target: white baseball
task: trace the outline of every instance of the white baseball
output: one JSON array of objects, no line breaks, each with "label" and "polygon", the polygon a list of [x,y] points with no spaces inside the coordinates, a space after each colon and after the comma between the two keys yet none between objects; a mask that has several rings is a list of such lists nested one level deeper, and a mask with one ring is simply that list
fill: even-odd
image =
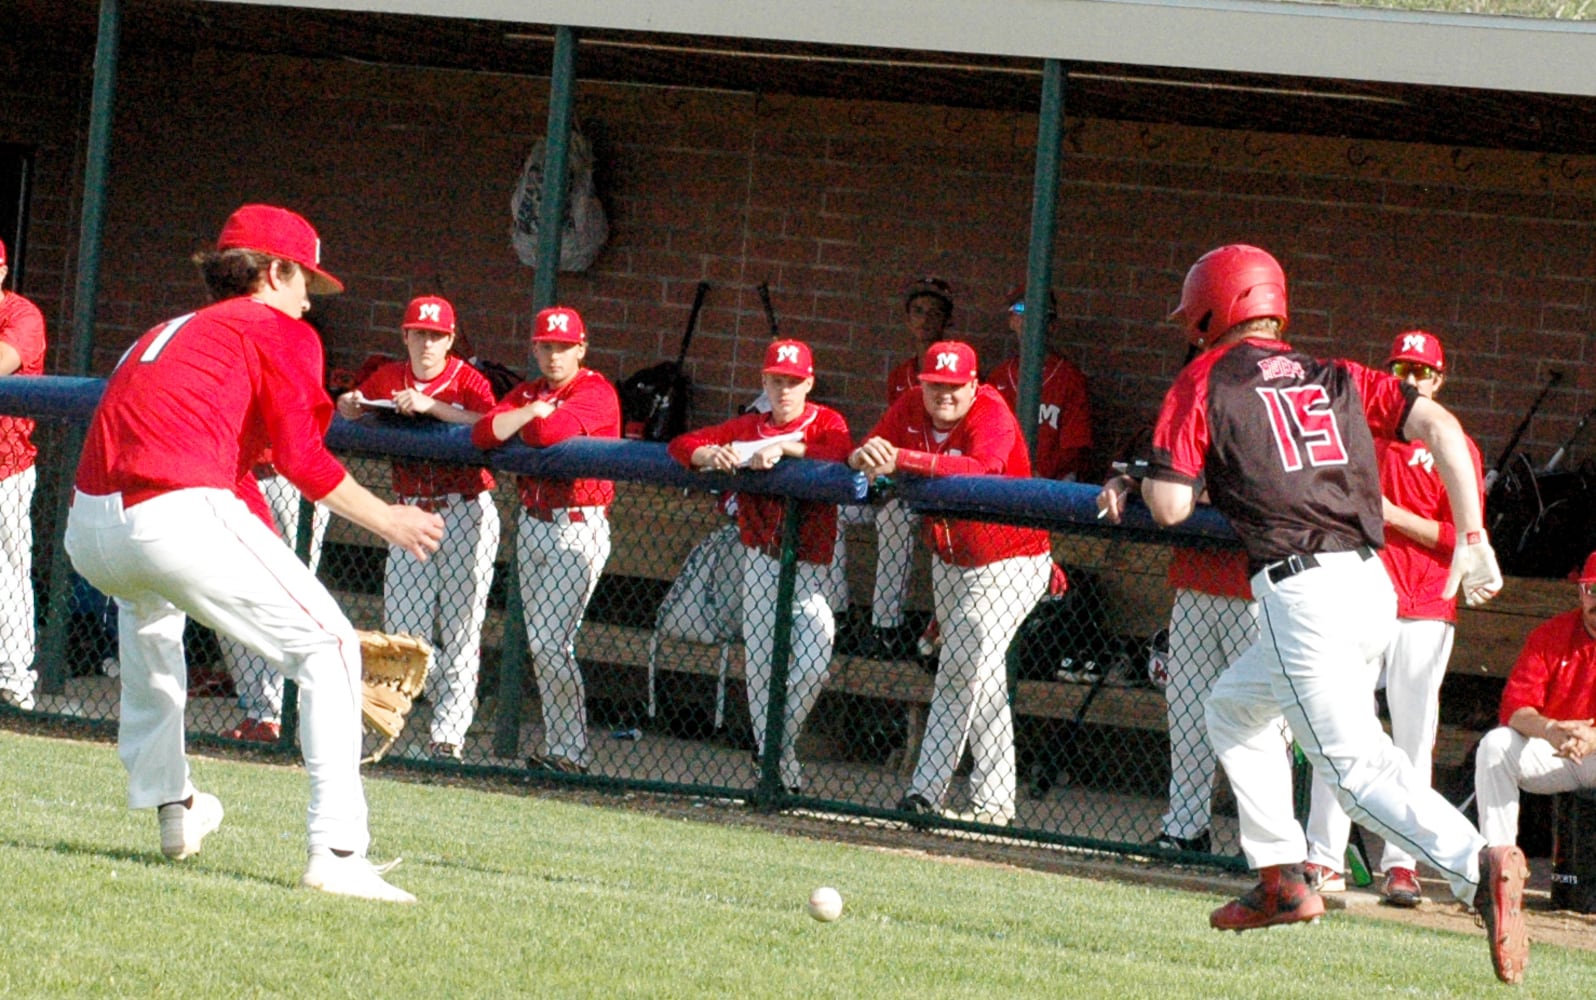
[{"label": "white baseball", "polygon": [[807,906],[809,914],[817,921],[828,922],[836,920],[841,914],[843,907],[843,899],[836,889],[829,887],[818,887],[810,895]]}]

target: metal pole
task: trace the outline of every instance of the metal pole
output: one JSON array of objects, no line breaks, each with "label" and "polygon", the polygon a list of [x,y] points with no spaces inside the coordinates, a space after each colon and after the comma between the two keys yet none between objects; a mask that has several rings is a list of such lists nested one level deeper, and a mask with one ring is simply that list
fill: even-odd
[{"label": "metal pole", "polygon": [[[549,105],[543,187],[539,219],[538,261],[534,275],[533,306],[535,313],[557,303],[557,273],[568,185],[569,136],[574,98],[576,37],[570,27],[556,27]],[[501,646],[499,696],[492,751],[501,758],[518,756],[523,678],[528,649],[518,577],[517,538],[513,543],[505,574],[506,590],[505,634]],[[528,370],[535,369],[535,360],[529,359]]]},{"label": "metal pole", "polygon": [[[95,322],[114,106],[121,15],[120,0],[101,0],[93,77],[73,308],[73,332],[68,361],[68,372],[81,376],[89,373]],[[52,551],[47,602],[38,656],[41,692],[52,694],[63,693],[67,671],[66,655],[72,570],[64,546],[57,541]],[[82,451],[85,424],[71,422],[62,436],[62,452],[54,463],[57,539],[65,526],[73,488],[77,455]]]},{"label": "metal pole", "polygon": [[1052,258],[1056,227],[1056,211],[1064,118],[1065,64],[1056,58],[1044,61],[1042,98],[1040,106],[1030,239],[1028,254],[1024,324],[1021,345],[1017,410],[1028,451],[1035,457],[1043,362],[1046,354],[1046,333],[1052,277]]},{"label": "metal pole", "polygon": [[[764,727],[765,737],[755,798],[756,808],[774,809],[787,793],[781,779],[780,763],[786,737],[785,726],[789,674],[791,667],[793,617],[800,532],[803,519],[800,501],[794,497],[786,497],[777,594],[774,612],[772,653],[767,710]],[[745,616],[756,610],[746,607],[742,610]]]}]

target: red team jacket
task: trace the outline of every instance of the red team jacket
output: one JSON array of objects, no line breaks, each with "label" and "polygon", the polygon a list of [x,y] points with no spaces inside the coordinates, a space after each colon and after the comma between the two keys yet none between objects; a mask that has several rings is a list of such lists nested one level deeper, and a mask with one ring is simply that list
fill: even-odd
[{"label": "red team jacket", "polygon": [[[971,409],[962,421],[943,437],[936,434],[919,394],[904,394],[887,411],[867,437],[881,437],[898,447],[939,454],[937,475],[999,475],[1026,478],[1031,474],[1030,462],[1018,422],[998,392],[989,385],[980,385]],[[953,565],[973,567],[1015,557],[1051,554],[1049,533],[1039,529],[930,516],[923,519],[921,531],[925,543],[938,558]]]},{"label": "red team jacket", "polygon": [[1205,352],[1183,368],[1165,398],[1154,433],[1150,478],[1207,488],[1212,504],[1230,520],[1245,543],[1252,572],[1293,555],[1381,547],[1385,538],[1372,433],[1396,439],[1418,393],[1390,375],[1344,360],[1318,360],[1277,341],[1244,340]]},{"label": "red team jacket", "polygon": [[[691,455],[700,447],[758,440],[803,430],[807,458],[826,461],[845,461],[853,445],[844,418],[829,407],[807,402],[801,416],[785,425],[775,425],[767,413],[748,413],[714,426],[684,433],[669,442],[668,453],[683,465],[691,467]],[[774,556],[779,555],[785,506],[784,497],[739,491],[737,513],[741,543]],[[799,555],[802,561],[824,565],[833,561],[837,528],[837,505],[806,500],[800,504],[801,517]]]},{"label": "red team jacket", "polygon": [[[18,353],[21,363],[13,375],[24,376],[42,375],[46,348],[45,323],[41,312],[30,300],[10,291],[0,303],[0,343],[8,344]],[[31,418],[0,414],[0,479],[8,478],[33,466],[37,450],[30,438],[36,422]]]},{"label": "red team jacket", "polygon": [[[508,393],[504,399],[473,426],[472,442],[484,451],[505,443],[492,433],[493,416],[540,400],[553,402],[557,408],[547,417],[530,421],[520,430],[520,438],[531,447],[546,447],[573,437],[619,438],[621,428],[620,407],[615,389],[603,375],[584,367],[558,391],[551,390],[545,378],[522,383]],[[521,503],[530,511],[542,512],[569,507],[609,507],[615,496],[613,481],[589,478],[562,480],[516,476]]]},{"label": "red team jacket", "polygon": [[[359,385],[358,390],[366,399],[390,399],[404,389],[416,389],[441,402],[474,412],[485,412],[493,409],[495,402],[491,386],[485,376],[459,358],[451,355],[440,376],[423,386],[417,382],[408,359],[384,365],[376,370]],[[473,497],[495,487],[495,481],[487,469],[424,462],[396,460],[392,466],[393,488],[403,498],[431,498],[451,494]]]},{"label": "red team jacket", "polygon": [[[1427,447],[1422,441],[1398,442],[1380,437],[1376,442],[1383,493],[1395,504],[1440,523],[1441,535],[1438,548],[1430,549],[1392,528],[1385,532],[1386,547],[1379,552],[1398,596],[1398,617],[1456,622],[1456,599],[1440,598],[1449,575],[1456,534],[1444,486]],[[1471,439],[1468,443],[1476,477],[1482,476],[1482,459]]]},{"label": "red team jacket", "polygon": [[[1080,471],[1073,463],[1068,467],[1062,465],[1066,452],[1091,447],[1090,417],[1085,376],[1076,366],[1058,355],[1049,353],[1044,360],[1037,421],[1038,432],[1034,472],[1038,478],[1059,479]],[[991,373],[988,381],[1003,397],[1013,412],[1018,413],[1019,359],[1010,357]]]},{"label": "red team jacket", "polygon": [[1549,718],[1559,720],[1581,720],[1596,717],[1596,643],[1584,629],[1581,609],[1574,609],[1553,618],[1536,628],[1529,636],[1505,684],[1498,719],[1503,726],[1519,708],[1530,707]]},{"label": "red team jacket", "polygon": [[334,408],[322,385],[324,351],[312,326],[247,297],[236,297],[161,324],[140,337],[126,353],[109,379],[88,431],[77,472],[76,489],[93,496],[121,492],[125,507],[173,490],[200,487],[235,491],[270,442],[276,468],[310,500],[320,500],[343,480],[346,470],[326,449],[323,438]]},{"label": "red team jacket", "polygon": [[886,383],[886,401],[889,407],[897,402],[903,395],[919,388],[918,374],[922,359],[918,354],[902,362],[890,371]]}]

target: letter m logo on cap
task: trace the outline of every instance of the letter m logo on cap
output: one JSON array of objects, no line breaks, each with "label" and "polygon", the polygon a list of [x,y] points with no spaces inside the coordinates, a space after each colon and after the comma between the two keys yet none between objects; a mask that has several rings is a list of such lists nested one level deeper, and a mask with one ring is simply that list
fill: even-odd
[{"label": "letter m logo on cap", "polygon": [[777,363],[797,364],[799,360],[799,353],[796,345],[782,345],[778,347],[777,356]]},{"label": "letter m logo on cap", "polygon": [[547,318],[547,322],[546,331],[550,333],[559,332],[569,332],[569,318],[567,314],[556,312],[551,312]]},{"label": "letter m logo on cap", "polygon": [[436,303],[423,303],[419,308],[419,319],[436,323],[441,321],[441,306]]},{"label": "letter m logo on cap", "polygon": [[941,352],[936,357],[936,370],[948,372],[952,374],[959,374],[959,355],[955,352]]},{"label": "letter m logo on cap", "polygon": [[1403,354],[1410,351],[1422,354],[1427,353],[1426,345],[1427,337],[1425,333],[1415,332],[1403,335],[1402,350]]}]

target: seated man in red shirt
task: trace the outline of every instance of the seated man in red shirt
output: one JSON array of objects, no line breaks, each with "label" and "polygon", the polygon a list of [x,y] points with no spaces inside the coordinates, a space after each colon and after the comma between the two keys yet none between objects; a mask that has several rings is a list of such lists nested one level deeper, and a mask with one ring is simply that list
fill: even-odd
[{"label": "seated man in red shirt", "polygon": [[1512,846],[1517,839],[1520,789],[1543,795],[1596,786],[1596,552],[1588,556],[1578,580],[1579,607],[1552,618],[1530,633],[1511,671],[1503,693],[1499,717],[1501,725],[1484,736],[1476,754],[1476,787],[1480,829],[1490,846]]}]

